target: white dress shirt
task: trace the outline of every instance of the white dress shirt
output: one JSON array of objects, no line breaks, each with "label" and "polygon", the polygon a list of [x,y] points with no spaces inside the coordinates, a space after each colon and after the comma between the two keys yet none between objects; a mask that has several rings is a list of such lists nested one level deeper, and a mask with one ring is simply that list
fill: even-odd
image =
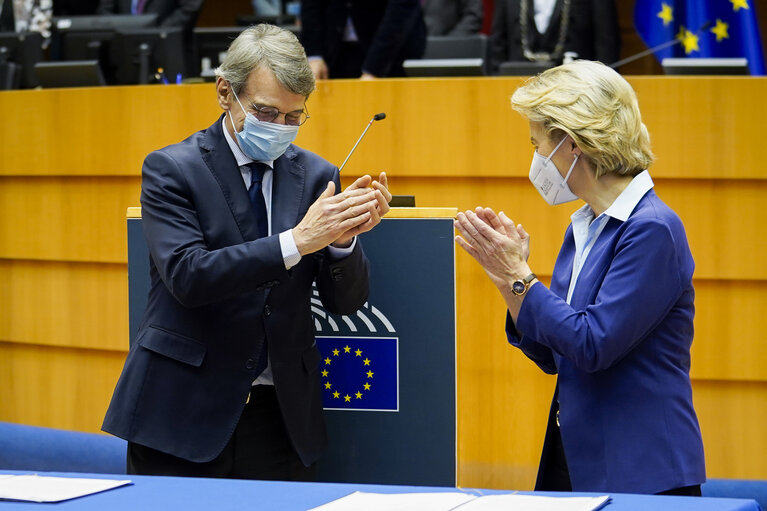
[{"label": "white dress shirt", "polygon": [[537,30],[540,34],[544,34],[548,28],[557,0],[534,0],[534,18]]}]

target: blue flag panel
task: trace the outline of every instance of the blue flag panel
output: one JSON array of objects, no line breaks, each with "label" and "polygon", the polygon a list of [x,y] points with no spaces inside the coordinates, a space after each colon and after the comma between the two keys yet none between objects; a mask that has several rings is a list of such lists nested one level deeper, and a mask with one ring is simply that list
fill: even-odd
[{"label": "blue flag panel", "polygon": [[659,59],[672,57],[707,58],[747,58],[751,75],[765,75],[765,66],[756,13],[756,0],[636,0],[634,18],[636,28],[646,45],[651,48],[675,39],[680,43],[660,50],[656,54]]},{"label": "blue flag panel", "polygon": [[320,373],[323,390],[323,407],[327,409],[385,411],[398,411],[398,339],[394,337],[365,338],[361,337],[321,337],[317,336],[317,346],[321,354]]}]

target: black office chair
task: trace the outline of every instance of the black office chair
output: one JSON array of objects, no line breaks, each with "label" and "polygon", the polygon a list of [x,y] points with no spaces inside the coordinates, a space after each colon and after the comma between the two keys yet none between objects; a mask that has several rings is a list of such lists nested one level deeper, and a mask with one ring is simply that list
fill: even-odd
[{"label": "black office chair", "polygon": [[487,36],[482,34],[463,36],[427,36],[425,52],[422,59],[411,59],[404,61],[403,66],[407,76],[479,76],[488,74],[488,45]]},{"label": "black office chair", "polygon": [[21,73],[19,71],[19,67],[14,63],[9,61],[9,53],[6,47],[0,46],[0,90],[5,90],[18,89],[19,87]]}]

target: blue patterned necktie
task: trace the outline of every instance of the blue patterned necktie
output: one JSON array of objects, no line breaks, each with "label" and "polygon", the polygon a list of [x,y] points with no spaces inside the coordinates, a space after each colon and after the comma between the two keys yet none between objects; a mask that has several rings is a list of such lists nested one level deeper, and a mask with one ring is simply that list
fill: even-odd
[{"label": "blue patterned necktie", "polygon": [[256,219],[258,230],[258,238],[268,236],[268,219],[266,206],[262,190],[262,182],[264,172],[267,166],[260,162],[250,162],[247,166],[251,171],[251,185],[248,192]]},{"label": "blue patterned necktie", "polygon": [[[248,192],[256,220],[259,238],[268,236],[268,219],[266,206],[262,188],[263,175],[268,166],[263,163],[254,161],[246,165],[251,170],[251,185]],[[264,336],[263,345],[256,367],[256,376],[260,375],[266,367],[268,358],[267,356],[268,350],[267,340]]]}]

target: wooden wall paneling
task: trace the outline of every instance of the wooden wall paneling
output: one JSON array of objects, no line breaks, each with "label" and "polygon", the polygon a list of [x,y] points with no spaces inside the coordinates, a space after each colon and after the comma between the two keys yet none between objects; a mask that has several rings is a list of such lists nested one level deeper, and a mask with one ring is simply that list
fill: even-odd
[{"label": "wooden wall paneling", "polygon": [[26,344],[122,351],[128,351],[128,283],[127,266],[123,264],[79,263],[0,259],[0,289],[2,293],[3,312],[0,316],[0,341]]},{"label": "wooden wall paneling", "polygon": [[143,86],[6,91],[0,94],[0,111],[5,122],[0,123],[0,138],[3,142],[3,150],[0,154],[0,175],[139,175],[144,156],[150,151],[181,140],[196,131],[207,127],[221,113],[216,102],[214,85],[207,84],[200,86]]},{"label": "wooden wall paneling", "polygon": [[628,79],[636,89],[644,121],[649,130],[654,151],[658,157],[653,169],[658,177],[763,179],[766,174],[764,162],[753,149],[760,146],[759,129],[748,129],[754,121],[767,115],[767,102],[748,99],[761,96],[765,87],[765,80],[728,77],[711,77],[703,79],[694,77],[666,78],[632,77]]},{"label": "wooden wall paneling", "polygon": [[140,177],[65,177],[61,176],[41,177],[0,177],[0,258],[119,263],[127,263],[127,249],[125,215],[127,207],[139,204]]},{"label": "wooden wall paneling", "polygon": [[[695,276],[699,278],[714,279],[767,280],[767,267],[763,264],[764,254],[767,249],[767,212],[762,206],[767,188],[767,171],[761,179],[738,180],[722,179],[693,179],[677,180],[655,179],[657,193],[683,220],[692,252],[696,262]],[[733,164],[739,165],[740,157]],[[737,263],[733,264],[735,256]]]},{"label": "wooden wall paneling", "polygon": [[[319,82],[317,91],[307,103],[312,118],[302,129],[296,142],[339,165],[373,114],[384,111],[388,118],[375,124],[345,170],[349,176],[380,169],[426,176],[482,176],[486,177],[527,176],[531,151],[527,122],[510,108],[509,97],[524,80],[519,78],[468,79],[407,79],[364,82],[345,80]],[[41,91],[13,91],[0,95],[0,108],[11,120],[28,118],[31,103],[41,123],[3,123],[0,132],[8,148],[0,154],[0,175],[137,175],[147,152],[180,140],[209,125],[220,114],[212,84],[160,87],[120,87]],[[767,103],[750,101],[764,88],[764,80],[739,78],[631,77],[659,158],[654,170],[657,177],[762,178],[764,170],[751,148],[760,146],[759,129],[742,129],[767,114]]]},{"label": "wooden wall paneling", "polygon": [[[343,80],[320,83],[316,95],[309,100],[311,120],[302,131],[297,143],[335,162],[341,162],[373,114],[385,110],[388,118],[375,123],[343,172],[353,175],[378,169],[415,176],[441,176],[524,177],[528,173],[532,150],[527,122],[510,108],[509,97],[524,80],[517,78],[451,80],[425,79],[361,83]],[[746,98],[758,97],[765,84],[762,79],[666,77],[628,77],[637,92],[644,120],[648,127],[658,160],[653,169],[655,177],[759,179],[766,173],[752,148],[760,145],[759,130],[742,129],[757,119],[767,116],[767,104],[754,102]],[[458,131],[463,124],[468,128]]]},{"label": "wooden wall paneling", "polygon": [[506,176],[509,167],[518,169],[529,155],[525,146],[524,156],[517,149],[529,139],[528,124],[510,109],[509,96],[522,79],[512,79],[420,80],[389,80],[367,84],[343,80],[319,83],[317,95],[308,104],[312,118],[299,136],[298,143],[336,163],[341,163],[368,121],[376,112],[386,112],[387,118],[374,124],[344,170],[345,174],[353,175],[380,170],[423,176]]},{"label": "wooden wall paneling", "polygon": [[468,487],[517,488],[532,488],[543,439],[548,409],[553,391],[555,379],[543,373],[517,349],[508,344],[504,331],[505,321],[505,306],[500,295],[482,270],[469,255],[458,249],[457,256],[458,394],[458,464],[459,485]]},{"label": "wooden wall paneling", "polygon": [[115,384],[120,373],[125,356],[124,352],[118,352],[29,345],[0,342],[0,420],[19,423],[91,432],[98,432]]},{"label": "wooden wall paneling", "polygon": [[746,381],[767,383],[767,343],[762,339],[767,328],[767,317],[764,313],[765,301],[767,294],[767,281],[697,279],[694,283],[696,291],[695,337],[692,348],[692,375],[695,379],[717,381]]},{"label": "wooden wall paneling", "polygon": [[[767,280],[767,268],[763,263],[763,255],[767,250],[767,211],[760,206],[767,191],[767,180],[701,179],[668,179],[656,176],[651,167],[656,193],[677,212],[684,223],[696,266],[695,277],[705,279],[751,280]],[[583,203],[575,202],[555,207],[548,206],[539,196],[526,177],[515,177],[515,168],[508,168],[509,177],[503,178],[468,177],[472,170],[466,170],[464,177],[411,177],[404,172],[390,171],[391,186],[395,193],[415,195],[417,205],[427,207],[449,204],[464,210],[480,206],[502,210],[517,223],[522,223],[531,235],[531,264],[542,273],[551,271],[572,212]],[[737,264],[733,264],[733,250],[737,251]],[[527,155],[527,169],[532,155],[531,150]]]},{"label": "wooden wall paneling", "polygon": [[719,380],[693,380],[694,402],[701,426],[707,463],[707,474],[709,478],[767,479],[767,459],[764,455],[767,450],[767,437],[764,433],[764,425],[767,420],[767,382],[731,382]]}]

